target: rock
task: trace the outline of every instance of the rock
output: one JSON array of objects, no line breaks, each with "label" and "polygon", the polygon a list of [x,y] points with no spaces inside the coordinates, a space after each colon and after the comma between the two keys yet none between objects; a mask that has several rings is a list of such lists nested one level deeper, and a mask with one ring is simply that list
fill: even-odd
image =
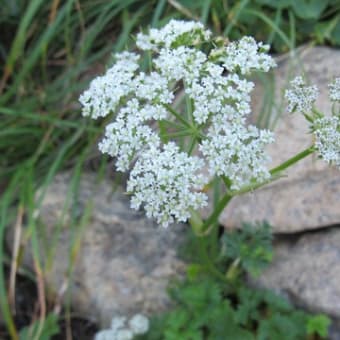
[{"label": "rock", "polygon": [[311,229],[338,223],[336,222],[340,221],[340,211],[338,202],[340,202],[340,173],[338,169],[328,169],[330,170],[312,172],[294,180],[288,181],[286,180],[263,188],[252,193],[237,197],[232,200],[229,206],[222,214],[220,218],[224,225],[229,227],[240,226],[243,221],[251,222],[267,220],[272,225],[274,233],[282,233],[295,232],[301,230]]},{"label": "rock", "polygon": [[[70,297],[72,306],[79,313],[100,322],[103,327],[108,326],[113,316],[121,315],[128,316],[139,312],[148,314],[164,310],[169,302],[167,297],[166,288],[170,279],[184,272],[184,264],[176,257],[176,249],[184,238],[184,225],[176,225],[166,230],[159,227],[139,213],[129,208],[129,198],[118,190],[112,193],[112,182],[105,180],[99,183],[94,174],[82,174],[78,193],[73,204],[79,221],[84,214],[88,202],[92,200],[93,208],[90,220],[82,228],[81,223],[71,224],[69,215],[64,219],[65,223],[60,224],[60,219],[67,199],[71,176],[67,174],[58,175],[48,188],[39,212],[39,218],[44,226],[45,234],[40,236],[41,248],[46,250],[42,258],[52,255],[47,250],[52,248],[52,236],[59,226],[60,231],[56,238],[55,249],[49,269],[46,273],[47,286],[54,292],[59,292],[65,284],[65,278],[70,266],[70,254],[72,239],[76,240],[81,236],[80,248],[74,265]],[[25,255],[25,264],[32,267],[31,253]]]},{"label": "rock", "polygon": [[293,303],[301,306],[315,312],[323,312],[340,320],[340,284],[340,226],[319,231],[307,233],[297,238],[291,236],[286,239],[277,241],[275,245],[274,258],[270,266],[255,281],[256,285],[271,289],[290,298]]},{"label": "rock", "polygon": [[[220,223],[225,226],[231,228],[239,226],[244,221],[252,222],[267,220],[273,227],[275,233],[286,233],[318,228],[323,226],[340,223],[340,172],[313,155],[306,158],[292,167],[286,172],[286,176],[267,186],[250,193],[234,198],[220,217]],[[338,60],[340,59],[340,50],[321,47],[301,49],[296,57],[291,60],[288,56],[281,59],[275,72],[275,88],[276,98],[280,98],[281,94],[286,87],[289,80],[287,76],[293,77],[300,74],[302,67],[311,83],[316,84],[319,88],[320,94],[315,107],[329,115],[331,111],[331,104],[328,97],[328,90],[327,85],[335,76],[339,76]],[[309,129],[308,124],[302,115],[297,113],[293,114],[283,113],[274,130],[276,134],[276,142],[267,149],[272,158],[272,168],[313,144],[312,136],[308,133]],[[260,86],[254,94],[254,98],[262,98],[264,89]],[[260,112],[260,103],[255,100],[254,113]]]},{"label": "rock", "polygon": [[329,340],[340,340],[340,320],[338,319],[333,319],[329,331]]}]

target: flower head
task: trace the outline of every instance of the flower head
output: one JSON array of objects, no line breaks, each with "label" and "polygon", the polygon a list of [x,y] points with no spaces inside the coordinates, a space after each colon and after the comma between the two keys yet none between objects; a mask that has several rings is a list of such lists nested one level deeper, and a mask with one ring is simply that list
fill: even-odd
[{"label": "flower head", "polygon": [[233,189],[237,189],[255,180],[267,179],[269,175],[266,165],[268,159],[263,148],[274,140],[271,132],[246,125],[246,117],[250,112],[250,95],[255,85],[244,77],[254,70],[267,71],[276,64],[267,53],[269,46],[258,43],[250,36],[227,45],[224,39],[211,39],[211,32],[200,23],[172,20],[161,29],[151,29],[146,33],[139,33],[136,43],[141,52],[148,51],[150,58],[149,71],[139,67],[140,54],[124,52],[115,56],[116,62],[104,75],[93,80],[89,88],[80,97],[84,115],[96,118],[112,114],[112,121],[108,123],[98,147],[102,152],[116,158],[116,166],[119,171],[131,171],[126,190],[132,194],[131,206],[136,209],[143,207],[148,215],[165,227],[176,221],[187,221],[192,211],[207,205],[207,196],[202,190],[209,179],[204,169],[209,168],[210,176],[225,176],[230,180]]},{"label": "flower head", "polygon": [[340,78],[336,78],[334,81],[329,84],[329,95],[331,100],[335,102],[340,102]]},{"label": "flower head", "polygon": [[175,20],[171,20],[167,25],[160,29],[150,29],[149,34],[138,33],[137,38],[136,45],[142,50],[148,50],[157,49],[163,47],[167,48],[171,48],[175,47],[179,45],[185,45],[190,46],[207,40],[211,36],[211,32],[205,29],[202,23],[199,22]]},{"label": "flower head", "polygon": [[116,62],[112,67],[108,69],[105,75],[95,78],[91,83],[89,89],[84,92],[80,97],[79,100],[83,107],[82,112],[84,116],[90,116],[95,119],[99,117],[104,117],[115,111],[121,99],[122,98],[130,93],[133,89],[131,82],[135,72],[139,66],[137,62],[140,57],[134,53],[124,52],[115,55]]},{"label": "flower head", "polygon": [[275,140],[271,131],[260,130],[253,126],[246,127],[242,125],[229,123],[223,119],[223,115],[217,115],[214,119],[214,123],[208,133],[208,138],[203,141],[200,148],[203,154],[208,160],[210,173],[228,177],[232,183],[232,189],[237,190],[253,181],[264,181],[270,178],[270,174],[266,167],[266,163],[268,163],[270,159],[264,151],[264,147]]},{"label": "flower head", "polygon": [[262,42],[258,43],[251,37],[247,36],[236,42],[231,43],[226,47],[225,52],[219,59],[223,62],[223,66],[228,70],[232,72],[239,70],[243,74],[249,74],[253,70],[268,72],[270,68],[277,66],[274,61],[267,53],[269,49],[269,45],[264,45]]},{"label": "flower head", "polygon": [[137,335],[146,333],[148,331],[149,327],[149,320],[144,315],[140,314],[137,314],[133,316],[129,322],[130,329],[134,332],[133,333]]},{"label": "flower head", "polygon": [[285,97],[288,101],[288,111],[291,112],[295,112],[295,111],[303,113],[307,113],[312,110],[312,106],[316,99],[318,95],[318,90],[315,85],[307,86],[305,82],[301,76],[294,78],[290,83],[291,88],[285,92]]},{"label": "flower head", "polygon": [[336,116],[331,117],[325,117],[317,119],[313,122],[313,129],[316,139],[315,145],[319,153],[320,157],[324,159],[326,162],[335,164],[340,169],[340,119]]},{"label": "flower head", "polygon": [[199,208],[206,205],[207,195],[196,191],[201,189],[207,181],[205,177],[199,173],[202,169],[204,164],[202,160],[197,157],[189,156],[185,153],[179,151],[179,147],[175,143],[171,142],[164,145],[163,150],[153,147],[146,151],[140,156],[131,172],[127,185],[127,190],[133,194],[131,201],[131,208],[138,209],[143,203],[147,216],[155,218],[158,223],[165,227],[174,222],[174,220],[185,222],[190,216],[190,210]]}]

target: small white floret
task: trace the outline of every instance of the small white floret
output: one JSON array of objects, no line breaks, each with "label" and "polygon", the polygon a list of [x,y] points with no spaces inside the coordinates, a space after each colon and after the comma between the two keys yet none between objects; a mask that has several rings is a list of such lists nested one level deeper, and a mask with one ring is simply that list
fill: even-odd
[{"label": "small white floret", "polygon": [[129,326],[132,332],[137,335],[144,334],[148,331],[149,327],[149,322],[148,318],[141,314],[136,314],[131,318],[129,322]]},{"label": "small white floret", "polygon": [[295,112],[295,111],[303,113],[308,113],[312,110],[312,106],[316,99],[318,95],[319,91],[315,85],[307,86],[305,82],[301,76],[294,78],[290,83],[291,88],[285,91],[285,97],[288,102],[288,111],[291,112]]},{"label": "small white floret", "polygon": [[336,78],[333,82],[328,85],[329,89],[329,95],[331,100],[335,102],[340,102],[340,78]]}]

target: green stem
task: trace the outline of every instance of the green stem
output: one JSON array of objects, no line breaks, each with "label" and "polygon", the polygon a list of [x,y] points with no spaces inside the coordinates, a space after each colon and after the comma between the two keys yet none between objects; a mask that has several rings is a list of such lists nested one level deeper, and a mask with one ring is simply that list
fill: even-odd
[{"label": "green stem", "polygon": [[[212,227],[211,236],[209,237],[210,241],[210,251],[212,257],[213,255],[213,259],[217,257],[219,252],[219,223],[217,219],[213,224]],[[218,203],[221,193],[221,185],[219,177],[215,177],[213,185],[213,203],[215,207]]]},{"label": "green stem", "polygon": [[197,238],[196,240],[197,240],[199,248],[199,252],[201,259],[203,263],[211,274],[215,276],[218,279],[223,281],[224,282],[226,281],[226,277],[220,272],[211,260],[207,251],[206,245],[205,243],[205,239],[201,238]]},{"label": "green stem", "polygon": [[270,174],[273,176],[274,176],[301,160],[311,154],[315,151],[314,145],[312,145],[296,155],[292,157],[278,166],[270,170]]},{"label": "green stem", "polygon": [[204,236],[210,232],[211,230],[208,229],[210,225],[217,221],[218,218],[221,213],[232,198],[233,196],[228,192],[227,192],[218,203],[215,209],[204,223],[201,229],[203,231],[202,236]]},{"label": "green stem", "polygon": [[161,134],[161,138],[175,138],[182,137],[191,136],[191,133],[192,134],[190,129],[185,129],[187,130],[183,130],[171,133],[163,133]]},{"label": "green stem", "polygon": [[314,146],[311,146],[306,149],[289,159],[278,166],[270,170],[271,177],[267,180],[259,183],[257,182],[251,184],[243,187],[239,190],[233,191],[230,192],[230,195],[235,196],[247,193],[254,190],[259,188],[274,181],[275,180],[280,177],[280,173],[292,165],[296,163],[311,154],[315,151]]},{"label": "green stem", "polygon": [[244,187],[241,190],[228,192],[224,195],[217,205],[215,209],[204,223],[201,229],[203,231],[202,236],[203,236],[210,232],[209,226],[217,220],[220,214],[224,209],[225,207],[233,197],[239,194],[243,194],[258,188],[270,182],[277,177],[279,173],[311,154],[315,151],[314,146],[311,146],[294,156],[289,159],[278,166],[270,170],[271,178],[267,181],[259,183],[255,183]]},{"label": "green stem", "polygon": [[[201,237],[207,235],[213,231],[217,226],[218,217],[232,198],[237,194],[248,192],[265,184],[272,181],[280,173],[292,165],[311,154],[315,151],[314,146],[311,146],[306,149],[271,170],[270,169],[271,179],[268,181],[254,184],[243,188],[239,191],[232,192],[228,191],[216,205],[214,210],[200,228],[202,234],[195,234],[198,236],[197,240],[199,244],[200,254],[203,262],[212,275],[219,279],[232,282],[238,276],[239,259],[236,259],[229,269],[225,277],[222,273],[221,273],[210,258],[208,252],[206,244],[207,240]],[[227,178],[222,178],[228,189],[230,182]],[[212,226],[212,228],[208,227]]]},{"label": "green stem", "polygon": [[191,129],[192,129],[192,127],[189,122],[182,117],[178,112],[171,107],[171,105],[165,104],[162,105],[173,115],[181,122],[184,123],[182,124],[186,126]]},{"label": "green stem", "polygon": [[240,270],[239,266],[240,266],[241,259],[239,257],[235,259],[229,267],[227,272],[226,275],[227,280],[231,282],[234,282],[235,280],[239,275],[240,274]]}]

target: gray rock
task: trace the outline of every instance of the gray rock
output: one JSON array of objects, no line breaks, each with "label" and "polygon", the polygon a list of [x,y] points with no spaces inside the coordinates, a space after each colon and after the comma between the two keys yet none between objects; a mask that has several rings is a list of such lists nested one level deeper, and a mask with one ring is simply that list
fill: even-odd
[{"label": "gray rock", "polygon": [[272,263],[255,281],[256,284],[273,290],[290,298],[293,303],[307,308],[312,311],[326,313],[338,319],[340,319],[340,226],[331,229],[306,234],[297,238],[289,237],[289,239],[279,240],[275,246],[274,259]]},{"label": "gray rock", "polygon": [[[40,237],[41,249],[46,249],[42,258],[52,257],[46,273],[47,286],[54,294],[65,288],[66,277],[71,264],[70,259],[70,252],[78,248],[71,249],[72,240],[79,240],[79,250],[73,268],[71,291],[71,303],[77,312],[100,322],[103,327],[109,325],[111,318],[118,315],[130,315],[139,312],[148,314],[164,310],[169,303],[166,288],[171,278],[184,272],[184,264],[177,258],[176,251],[183,238],[185,225],[176,225],[166,230],[159,227],[144,217],[143,213],[135,212],[129,208],[129,198],[120,191],[112,192],[112,182],[105,180],[98,183],[94,174],[83,174],[77,195],[73,203],[79,222],[83,215],[90,200],[93,205],[92,214],[89,221],[82,227],[80,222],[74,224],[70,223],[70,214],[66,213],[65,218],[61,220],[70,187],[70,174],[60,174],[48,188],[40,209],[37,213],[46,233]],[[31,255],[29,251],[25,257],[25,264],[32,266]],[[52,248],[52,238],[58,227],[59,229]],[[56,251],[51,253],[47,249]]]},{"label": "gray rock", "polygon": [[[307,230],[340,223],[340,172],[330,166],[313,155],[299,162],[285,173],[286,177],[280,179],[270,185],[257,190],[253,193],[246,194],[235,198],[221,215],[220,222],[227,227],[238,227],[243,220],[251,222],[266,220],[274,226],[274,232],[285,233]],[[330,114],[331,106],[328,96],[327,84],[336,76],[340,76],[338,62],[340,58],[340,50],[320,47],[302,49],[292,60],[288,56],[282,58],[275,73],[275,80],[276,106],[283,91],[287,86],[288,76],[292,78],[304,71],[311,83],[316,84],[321,91],[315,106],[321,111]],[[272,158],[271,168],[276,166],[313,144],[312,136],[308,133],[309,129],[308,124],[302,115],[297,113],[293,114],[283,113],[279,119],[274,131],[276,135],[276,142],[267,149]],[[264,97],[261,87],[254,94],[254,99]],[[254,100],[254,112],[258,113],[260,109],[260,101]]]}]

